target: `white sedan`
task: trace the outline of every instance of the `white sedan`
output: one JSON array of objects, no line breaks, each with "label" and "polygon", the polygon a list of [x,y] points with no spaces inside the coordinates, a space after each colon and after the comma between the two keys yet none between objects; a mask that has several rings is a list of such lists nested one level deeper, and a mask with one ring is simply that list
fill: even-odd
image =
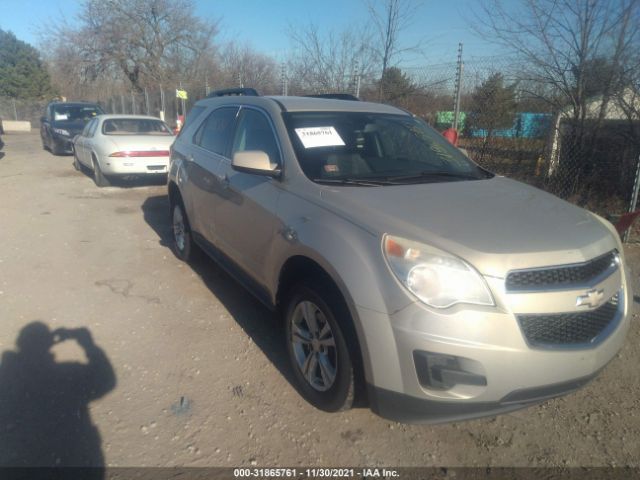
[{"label": "white sedan", "polygon": [[74,140],[74,166],[78,171],[87,168],[93,172],[93,177],[97,187],[110,186],[110,177],[118,176],[167,175],[169,162],[170,147],[175,138],[169,127],[158,118],[148,116],[111,114],[97,116],[91,120]]}]

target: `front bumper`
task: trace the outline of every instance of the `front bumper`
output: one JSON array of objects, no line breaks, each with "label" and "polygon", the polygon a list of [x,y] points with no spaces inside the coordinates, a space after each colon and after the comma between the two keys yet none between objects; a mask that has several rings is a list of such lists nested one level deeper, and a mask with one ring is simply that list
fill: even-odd
[{"label": "front bumper", "polygon": [[[379,335],[367,337],[369,373],[369,398],[373,410],[380,415],[397,421],[434,423],[482,417],[518,409],[576,390],[595,377],[616,354],[622,346],[629,326],[632,295],[628,289],[629,279],[620,274],[608,281],[617,285],[620,303],[617,315],[607,336],[594,345],[574,347],[536,348],[528,344],[513,311],[514,305],[504,292],[498,292],[496,308],[460,305],[443,310],[431,309],[418,302],[414,303],[390,316],[362,309],[358,312],[363,324],[383,326],[386,320],[390,326],[387,332],[394,342],[384,345]],[[416,360],[416,353],[434,358],[454,358],[459,370],[449,370],[452,376],[463,379],[460,383],[441,385],[424,382],[424,366]],[[540,309],[541,296],[526,307],[521,302],[519,308]],[[564,300],[544,294],[549,304],[560,306]]]},{"label": "front bumper", "polygon": [[59,152],[64,153],[73,153],[73,139],[69,137],[62,136],[57,134],[52,134],[52,141],[54,145],[54,149]]},{"label": "front bumper", "polygon": [[466,420],[496,415],[509,412],[528,407],[552,398],[568,394],[575,391],[585,385],[597,376],[601,371],[597,371],[588,376],[561,383],[519,390],[513,392],[497,402],[445,402],[426,399],[378,388],[372,385],[367,384],[368,396],[372,411],[383,417],[397,422],[434,424]]}]

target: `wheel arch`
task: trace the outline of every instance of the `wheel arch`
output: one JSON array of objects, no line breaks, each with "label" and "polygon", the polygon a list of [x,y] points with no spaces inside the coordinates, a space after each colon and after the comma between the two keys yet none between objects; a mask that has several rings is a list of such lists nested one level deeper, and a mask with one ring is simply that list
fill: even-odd
[{"label": "wheel arch", "polygon": [[278,279],[277,290],[275,296],[275,305],[278,312],[283,312],[288,294],[296,283],[304,278],[316,278],[333,288],[343,303],[343,307],[349,312],[348,324],[342,324],[346,319],[339,319],[341,325],[345,327],[347,338],[353,342],[351,346],[354,350],[352,360],[357,371],[356,382],[356,403],[361,404],[366,403],[366,392],[365,385],[366,379],[370,378],[370,372],[371,366],[366,353],[368,351],[359,316],[353,300],[345,284],[336,271],[327,265],[323,265],[317,260],[305,255],[298,254],[288,258],[281,267]]},{"label": "wheel arch", "polygon": [[175,182],[171,180],[168,183],[168,194],[169,204],[170,206],[174,204],[178,199],[182,200],[182,196],[180,192],[179,188]]}]

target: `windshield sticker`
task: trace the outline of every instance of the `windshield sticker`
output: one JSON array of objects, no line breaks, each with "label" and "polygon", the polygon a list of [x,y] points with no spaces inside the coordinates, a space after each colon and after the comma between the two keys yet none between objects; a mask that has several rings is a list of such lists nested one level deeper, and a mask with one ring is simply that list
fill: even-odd
[{"label": "windshield sticker", "polygon": [[296,128],[295,130],[304,147],[307,148],[333,146],[344,146],[345,144],[340,136],[334,127],[312,127],[310,128]]}]

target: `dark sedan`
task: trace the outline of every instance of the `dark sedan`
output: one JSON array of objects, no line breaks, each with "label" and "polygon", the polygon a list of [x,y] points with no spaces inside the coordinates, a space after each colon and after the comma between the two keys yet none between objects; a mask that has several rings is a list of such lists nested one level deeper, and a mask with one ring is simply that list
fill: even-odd
[{"label": "dark sedan", "polygon": [[96,116],[106,113],[98,104],[79,102],[75,103],[65,102],[52,102],[47,106],[45,115],[41,119],[41,128],[40,130],[43,148],[49,150],[55,155],[59,155],[73,152],[73,138],[82,131],[87,122]]}]

